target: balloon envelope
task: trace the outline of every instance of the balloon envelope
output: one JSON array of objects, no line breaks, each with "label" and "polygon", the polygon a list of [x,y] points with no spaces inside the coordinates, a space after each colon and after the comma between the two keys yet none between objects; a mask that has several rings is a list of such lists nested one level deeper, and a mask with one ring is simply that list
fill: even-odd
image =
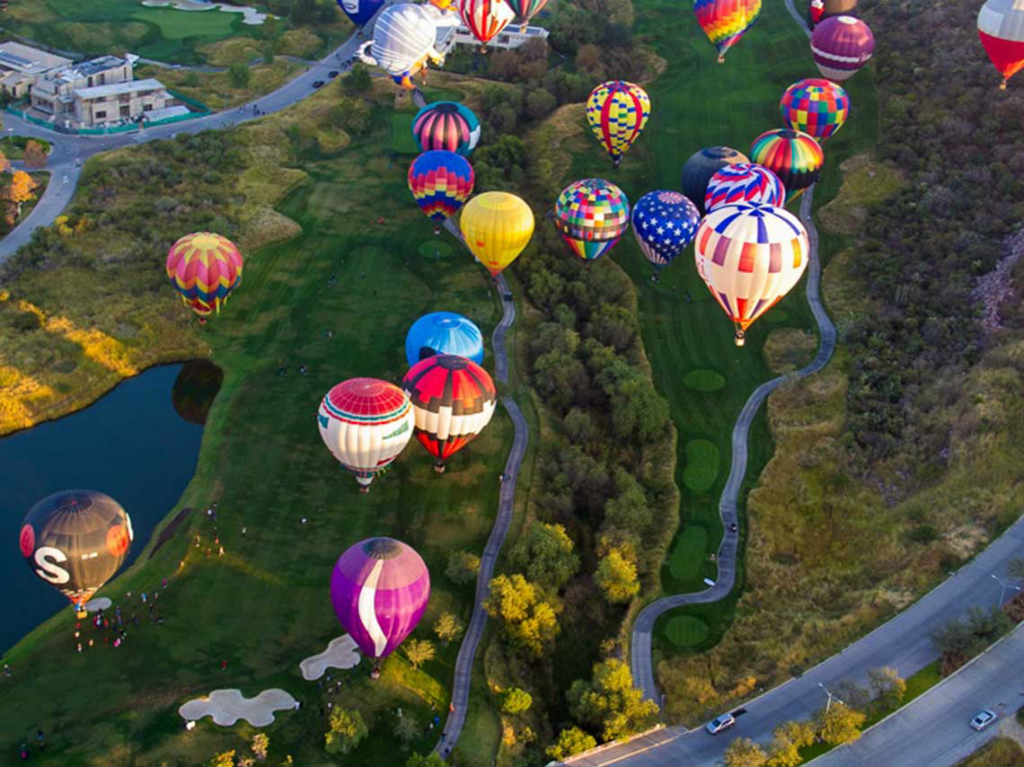
[{"label": "balloon envelope", "polygon": [[979,36],[982,44],[993,65],[1003,76],[1002,88],[1006,87],[1006,80],[1024,67],[1024,6],[1015,0],[987,0],[979,11],[977,22]]},{"label": "balloon envelope", "polygon": [[81,610],[83,605],[121,566],[133,539],[133,532],[129,516],[120,505],[108,495],[93,490],[66,490],[50,495],[36,503],[25,516],[19,536],[20,551],[35,574],[58,590]]},{"label": "balloon envelope", "polygon": [[764,132],[754,140],[751,149],[751,159],[771,170],[780,178],[785,187],[788,199],[792,199],[804,189],[817,181],[824,161],[823,151],[819,143],[811,136],[800,131],[785,129],[778,129]]},{"label": "balloon envelope", "polygon": [[730,147],[724,146],[705,147],[695,153],[687,160],[682,169],[681,180],[681,189],[703,215],[707,184],[714,173],[726,164],[745,163],[749,162],[748,158],[740,152]]},{"label": "balloon envelope", "polygon": [[237,247],[229,240],[221,235],[208,232],[197,232],[182,237],[171,246],[166,261],[165,268],[168,279],[181,296],[184,303],[203,319],[213,312],[219,313],[221,307],[241,281],[243,268],[243,259]]},{"label": "balloon envelope", "polygon": [[649,96],[644,89],[633,83],[622,81],[608,81],[595,87],[589,95],[586,106],[586,115],[593,133],[618,167],[622,154],[627,152],[643,130],[650,115],[651,107]]},{"label": "balloon envelope", "polygon": [[737,42],[756,20],[761,10],[761,0],[695,0],[694,9],[698,23],[718,52],[720,62],[724,60],[725,53]]},{"label": "balloon envelope", "polygon": [[338,0],[338,4],[342,10],[355,25],[361,26],[371,19],[378,9],[384,4],[385,0]]},{"label": "balloon envelope", "polygon": [[505,0],[515,15],[514,22],[520,24],[522,28],[526,27],[531,19],[546,5],[547,0]]},{"label": "balloon envelope", "polygon": [[484,354],[484,346],[482,333],[472,320],[453,312],[441,311],[424,315],[414,322],[407,334],[405,344],[405,352],[410,368],[421,360],[436,354],[451,354],[469,358],[478,364],[483,362]]},{"label": "balloon envelope", "polygon": [[460,15],[464,24],[478,41],[484,45],[496,36],[514,17],[514,12],[504,0],[459,0],[458,5]]},{"label": "balloon envelope", "polygon": [[700,215],[696,207],[688,198],[676,191],[658,190],[643,194],[633,207],[631,215],[634,236],[645,258],[656,267],[664,267],[677,257],[693,239],[700,221]]},{"label": "balloon envelope", "polygon": [[749,201],[779,206],[784,204],[787,193],[782,182],[774,172],[757,163],[738,163],[724,166],[715,173],[708,182],[705,198],[705,209],[710,211],[725,204]]},{"label": "balloon envelope", "polygon": [[791,129],[803,131],[821,142],[830,137],[842,127],[849,115],[850,101],[844,87],[824,78],[807,78],[790,85],[784,93],[780,101],[780,110],[784,121]]},{"label": "balloon envelope", "polygon": [[534,216],[526,202],[512,193],[492,191],[475,196],[465,206],[460,217],[460,228],[467,246],[476,258],[495,276],[516,259],[529,242],[534,230]]},{"label": "balloon envelope", "polygon": [[574,254],[585,261],[594,261],[612,248],[629,225],[629,205],[627,197],[619,187],[605,179],[584,179],[572,183],[562,191],[555,203],[554,218],[555,226]]},{"label": "balloon envelope", "polygon": [[451,216],[457,213],[472,192],[474,184],[474,171],[469,162],[462,156],[450,151],[442,150],[431,150],[418,156],[410,166],[408,174],[408,186],[416,202],[427,216],[439,227]]},{"label": "balloon envelope", "polygon": [[386,537],[365,539],[347,549],[337,560],[331,576],[330,589],[331,599],[337,618],[365,655],[377,659],[385,657],[395,650],[420,621],[429,599],[430,579],[426,565],[418,553],[405,543]]},{"label": "balloon envelope", "polygon": [[846,14],[825,19],[815,26],[810,45],[816,65],[823,76],[837,82],[842,82],[854,75],[871,57],[874,47],[874,37],[868,25],[858,18]]},{"label": "balloon envelope", "polygon": [[470,109],[456,102],[442,101],[425,105],[417,112],[412,125],[412,132],[422,151],[439,150],[452,151],[464,156],[470,155],[480,139],[480,125],[476,116]]},{"label": "balloon envelope", "polygon": [[456,355],[435,355],[422,360],[414,365],[404,377],[402,384],[412,403],[415,414],[417,439],[437,461],[442,468],[444,461],[474,439],[492,419],[496,403],[496,390],[490,375],[472,360]]}]

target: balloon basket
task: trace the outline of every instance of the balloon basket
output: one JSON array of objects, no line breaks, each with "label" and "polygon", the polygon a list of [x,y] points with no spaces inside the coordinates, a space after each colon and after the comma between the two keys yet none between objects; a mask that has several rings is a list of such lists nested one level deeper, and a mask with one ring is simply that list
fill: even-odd
[{"label": "balloon basket", "polygon": [[724,54],[720,54],[717,59],[717,63],[720,64],[724,64],[725,60],[725,58]]},{"label": "balloon basket", "polygon": [[745,344],[745,334],[743,330],[737,330],[735,334],[734,342],[737,347],[743,347]]},{"label": "balloon basket", "polygon": [[75,608],[75,614],[77,619],[83,619],[88,617],[88,611],[83,606]]},{"label": "balloon basket", "polygon": [[368,494],[370,490],[370,486],[368,485],[360,485],[359,490],[360,494]]},{"label": "balloon basket", "polygon": [[446,469],[446,464],[439,462],[433,465],[434,471],[438,474],[443,474]]},{"label": "balloon basket", "polygon": [[1000,84],[999,89],[1005,91],[1007,88],[1007,80],[1004,78],[1002,82]]},{"label": "balloon basket", "polygon": [[622,159],[622,155],[617,155],[612,159],[614,169],[618,169],[621,163]]},{"label": "balloon basket", "polygon": [[379,679],[381,675],[380,666],[374,666],[370,673],[370,678],[374,680]]}]

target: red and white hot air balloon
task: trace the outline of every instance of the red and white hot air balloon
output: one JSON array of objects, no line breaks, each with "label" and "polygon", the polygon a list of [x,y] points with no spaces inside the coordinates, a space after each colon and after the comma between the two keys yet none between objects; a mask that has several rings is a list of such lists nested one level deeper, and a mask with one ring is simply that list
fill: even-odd
[{"label": "red and white hot air balloon", "polygon": [[977,23],[980,40],[994,66],[1002,74],[1003,78],[1000,88],[1005,90],[1008,79],[1024,67],[1024,0],[987,0],[979,12]]},{"label": "red and white hot air balloon", "polygon": [[515,13],[504,0],[459,0],[458,7],[460,15],[464,24],[481,43],[481,52],[486,54],[486,44],[498,34],[510,22],[515,18]]}]

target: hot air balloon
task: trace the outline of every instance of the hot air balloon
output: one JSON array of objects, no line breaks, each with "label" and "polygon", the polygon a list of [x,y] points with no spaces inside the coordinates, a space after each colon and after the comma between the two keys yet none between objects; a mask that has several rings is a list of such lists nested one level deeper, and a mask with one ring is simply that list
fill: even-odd
[{"label": "hot air balloon", "polygon": [[331,600],[338,620],[364,654],[376,661],[371,677],[379,677],[379,661],[394,651],[416,626],[424,613],[430,594],[430,578],[426,565],[418,553],[405,543],[386,537],[377,537],[360,541],[346,550],[338,559],[331,575],[330,590]]},{"label": "hot air balloon", "polygon": [[415,364],[403,378],[402,386],[410,398],[414,409],[416,426],[415,435],[418,440],[435,459],[435,470],[442,474],[445,469],[445,461],[476,437],[491,420],[496,404],[496,390],[490,375],[472,360],[456,355],[441,354],[426,358]]},{"label": "hot air balloon", "polygon": [[626,196],[619,187],[606,180],[591,178],[574,182],[563,189],[555,203],[554,224],[574,254],[585,261],[594,261],[612,248],[629,225],[629,204]]},{"label": "hot air balloon", "polygon": [[737,42],[756,20],[761,10],[761,0],[695,0],[694,10],[699,24],[718,52],[718,63],[724,63],[725,52]]},{"label": "hot air balloon", "polygon": [[810,45],[815,63],[823,76],[836,82],[842,82],[854,75],[871,57],[874,47],[874,40],[872,32],[866,23],[859,19],[848,15],[841,15],[825,19],[815,26]]},{"label": "hot air balloon", "polygon": [[242,281],[243,259],[237,247],[228,239],[220,235],[207,232],[197,232],[182,237],[170,248],[166,261],[166,273],[174,288],[180,293],[182,300],[200,319],[202,324],[213,311],[219,313],[232,291]]},{"label": "hot air balloon", "polygon": [[655,273],[651,278],[656,280],[658,272],[674,260],[692,241],[700,221],[700,214],[696,207],[688,198],[676,191],[656,190],[644,194],[633,207],[631,215],[634,236],[644,256],[655,267]]},{"label": "hot air balloon", "polygon": [[651,111],[650,100],[645,90],[639,86],[626,81],[608,81],[595,87],[590,94],[586,106],[586,115],[593,133],[611,157],[615,168],[619,166],[623,154],[629,149],[645,127]]},{"label": "hot air balloon", "polygon": [[457,355],[468,358],[479,364],[483,361],[484,353],[483,335],[479,329],[470,319],[453,312],[441,311],[424,315],[414,322],[407,334],[405,344],[406,357],[410,367],[428,357],[438,354],[446,354]]},{"label": "hot air balloon", "polygon": [[519,256],[530,240],[534,229],[534,216],[527,203],[512,193],[492,191],[475,196],[464,206],[460,219],[460,228],[467,246],[473,254],[488,270],[495,277]]},{"label": "hot air balloon", "polygon": [[764,132],[753,141],[751,149],[751,159],[772,171],[780,178],[787,192],[787,201],[794,199],[806,188],[817,181],[824,161],[823,151],[819,143],[809,134],[799,131],[787,129],[777,129]]},{"label": "hot air balloon", "polygon": [[514,12],[504,0],[459,0],[458,5],[459,12],[463,23],[481,44],[480,53],[486,53],[486,44],[498,34],[514,17]]},{"label": "hot air balloon", "polygon": [[812,30],[816,24],[820,22],[824,15],[824,4],[823,0],[810,0],[808,14],[809,25]]},{"label": "hot air balloon", "polygon": [[784,121],[790,128],[808,133],[820,142],[830,137],[842,127],[848,117],[850,106],[850,101],[844,87],[823,78],[809,78],[798,81],[787,88],[780,101],[780,109]]},{"label": "hot air balloon", "polygon": [[735,341],[737,346],[743,346],[746,329],[791,290],[802,276],[809,260],[809,244],[807,232],[798,218],[782,208],[754,202],[747,202],[720,206],[706,216],[699,227],[695,241],[695,259],[698,272],[719,304],[736,326]]},{"label": "hot air balloon", "polygon": [[399,387],[383,380],[371,378],[352,378],[336,385],[323,397],[317,416],[320,435],[330,451],[346,470],[354,473],[363,493],[367,492],[374,476],[395,460],[410,440],[414,426],[414,416],[409,399]]},{"label": "hot air balloon", "polygon": [[547,0],[505,0],[515,15],[514,22],[519,24],[521,33],[525,33],[530,20],[546,5]]},{"label": "hot air balloon", "polygon": [[385,0],[338,0],[338,4],[342,10],[355,25],[361,27],[369,21],[380,7],[384,4]]},{"label": "hot air balloon", "polygon": [[85,604],[114,574],[122,564],[133,539],[133,532],[130,517],[114,499],[100,492],[89,490],[65,490],[50,495],[36,503],[25,516],[19,536],[20,551],[35,574],[61,592],[75,607],[79,617],[86,617]]},{"label": "hot air balloon", "polygon": [[416,87],[412,77],[425,68],[429,60],[441,66],[445,57],[433,47],[438,27],[455,26],[460,22],[454,13],[445,12],[433,5],[425,4],[402,3],[386,7],[374,23],[373,39],[364,43],[358,50],[358,55],[364,63],[378,67],[390,74],[395,82],[410,90]]},{"label": "hot air balloon", "polygon": [[1024,66],[1024,4],[1017,0],[986,0],[979,12],[977,22],[979,36],[982,44],[992,63],[1003,77],[999,88],[1005,90],[1008,79]]},{"label": "hot air balloon", "polygon": [[412,124],[412,132],[422,151],[439,150],[452,151],[464,156],[470,155],[480,139],[480,124],[474,113],[466,107],[456,102],[442,101],[425,105],[417,113]]},{"label": "hot air balloon", "polygon": [[731,147],[723,146],[705,147],[695,153],[687,160],[682,169],[681,178],[681,189],[703,215],[707,184],[715,172],[726,165],[738,163],[749,163],[748,157]]},{"label": "hot air balloon", "polygon": [[462,156],[446,150],[431,150],[418,156],[410,166],[408,174],[408,185],[417,203],[423,211],[435,224],[435,234],[439,234],[443,223],[459,210],[472,193],[474,182],[474,171],[469,162]]},{"label": "hot air balloon", "polygon": [[739,163],[725,166],[717,171],[708,182],[705,198],[705,207],[708,212],[725,204],[749,201],[781,206],[785,203],[786,189],[777,175],[769,169],[754,163]]}]

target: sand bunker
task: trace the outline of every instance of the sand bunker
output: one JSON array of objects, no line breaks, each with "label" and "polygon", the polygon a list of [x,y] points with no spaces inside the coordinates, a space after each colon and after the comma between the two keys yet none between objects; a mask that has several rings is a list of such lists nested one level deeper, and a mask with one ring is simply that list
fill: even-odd
[{"label": "sand bunker", "polygon": [[216,9],[226,12],[232,12],[243,13],[243,23],[250,25],[262,25],[270,14],[262,13],[251,7],[242,7],[229,5],[221,3],[201,2],[194,0],[142,0],[142,5],[149,7],[158,7],[171,6],[176,9],[186,11],[206,11]]},{"label": "sand bunker", "polygon": [[360,655],[355,642],[348,633],[332,640],[322,653],[310,657],[300,662],[300,667],[303,678],[308,681],[319,679],[323,675],[327,668],[338,668],[347,669],[356,666],[360,660]]},{"label": "sand bunker", "polygon": [[222,726],[231,726],[239,719],[244,719],[254,726],[262,727],[271,724],[274,719],[274,711],[298,708],[298,703],[287,691],[274,688],[263,691],[252,699],[243,697],[239,689],[223,689],[213,691],[207,696],[189,701],[178,708],[179,714],[187,721],[194,721],[210,714],[215,723]]},{"label": "sand bunker", "polygon": [[86,602],[84,606],[88,612],[93,613],[101,610],[105,610],[111,607],[112,601],[106,597],[98,597]]}]

